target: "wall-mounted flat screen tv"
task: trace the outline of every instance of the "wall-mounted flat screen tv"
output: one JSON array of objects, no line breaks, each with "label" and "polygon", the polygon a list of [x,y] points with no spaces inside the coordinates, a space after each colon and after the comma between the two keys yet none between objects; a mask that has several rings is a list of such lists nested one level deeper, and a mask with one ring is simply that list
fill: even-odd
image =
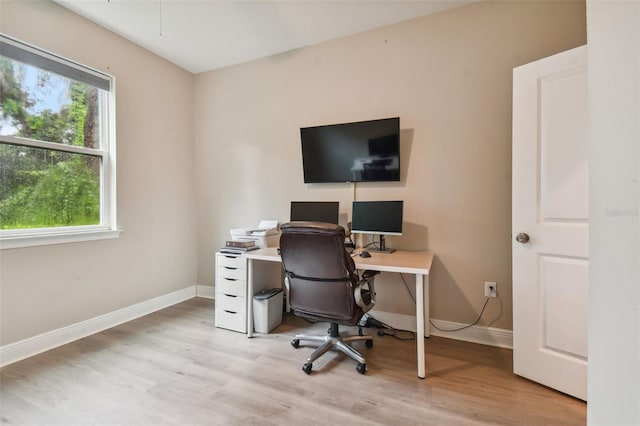
[{"label": "wall-mounted flat screen tv", "polygon": [[399,117],[357,122],[300,128],[304,178],[305,183],[363,182],[400,181],[400,137]]}]

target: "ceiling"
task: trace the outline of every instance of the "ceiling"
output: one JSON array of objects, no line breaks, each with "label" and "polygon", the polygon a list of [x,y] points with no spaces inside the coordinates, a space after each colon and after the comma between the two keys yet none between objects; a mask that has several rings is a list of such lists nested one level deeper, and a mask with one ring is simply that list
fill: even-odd
[{"label": "ceiling", "polygon": [[198,73],[265,57],[309,45],[461,6],[479,0],[234,0],[53,0],[57,3],[120,35],[193,73]]}]

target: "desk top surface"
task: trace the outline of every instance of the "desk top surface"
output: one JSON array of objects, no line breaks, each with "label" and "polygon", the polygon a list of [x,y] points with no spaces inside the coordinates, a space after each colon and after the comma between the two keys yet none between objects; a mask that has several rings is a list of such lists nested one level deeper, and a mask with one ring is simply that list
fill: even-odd
[{"label": "desk top surface", "polygon": [[[365,269],[390,272],[428,275],[433,259],[433,253],[426,251],[405,251],[399,250],[389,254],[388,253],[370,252],[371,257],[367,258],[363,258],[356,254],[352,255],[357,269]],[[250,259],[279,262],[281,259],[276,247],[268,247],[249,252],[245,254],[246,258]],[[354,253],[359,253],[362,249],[355,248]]]}]

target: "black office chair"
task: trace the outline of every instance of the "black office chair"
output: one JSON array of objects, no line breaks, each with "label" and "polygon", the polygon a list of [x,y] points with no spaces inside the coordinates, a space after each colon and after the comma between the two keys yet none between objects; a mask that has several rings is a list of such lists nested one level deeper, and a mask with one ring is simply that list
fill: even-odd
[{"label": "black office chair", "polygon": [[372,348],[373,338],[367,335],[349,336],[340,336],[338,326],[343,325],[355,326],[364,314],[374,306],[375,300],[373,277],[380,272],[372,271],[365,271],[360,280],[353,260],[346,250],[344,245],[345,231],[341,226],[320,222],[291,222],[281,225],[280,251],[285,272],[285,281],[287,285],[290,305],[296,315],[312,320],[329,322],[331,324],[328,335],[323,336],[300,334],[295,336],[291,343],[297,349],[301,340],[322,343],[309,357],[301,369],[308,374],[312,371],[312,363],[322,355],[331,349],[338,349],[358,362],[356,370],[363,375],[366,370],[366,359],[346,342],[364,341],[367,347]]}]

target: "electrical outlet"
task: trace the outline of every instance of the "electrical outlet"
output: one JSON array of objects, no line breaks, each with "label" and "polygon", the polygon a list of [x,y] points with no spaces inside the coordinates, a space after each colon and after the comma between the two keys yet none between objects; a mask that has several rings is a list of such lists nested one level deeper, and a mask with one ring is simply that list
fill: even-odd
[{"label": "electrical outlet", "polygon": [[496,282],[493,282],[485,281],[484,284],[485,297],[497,298],[497,286]]}]

